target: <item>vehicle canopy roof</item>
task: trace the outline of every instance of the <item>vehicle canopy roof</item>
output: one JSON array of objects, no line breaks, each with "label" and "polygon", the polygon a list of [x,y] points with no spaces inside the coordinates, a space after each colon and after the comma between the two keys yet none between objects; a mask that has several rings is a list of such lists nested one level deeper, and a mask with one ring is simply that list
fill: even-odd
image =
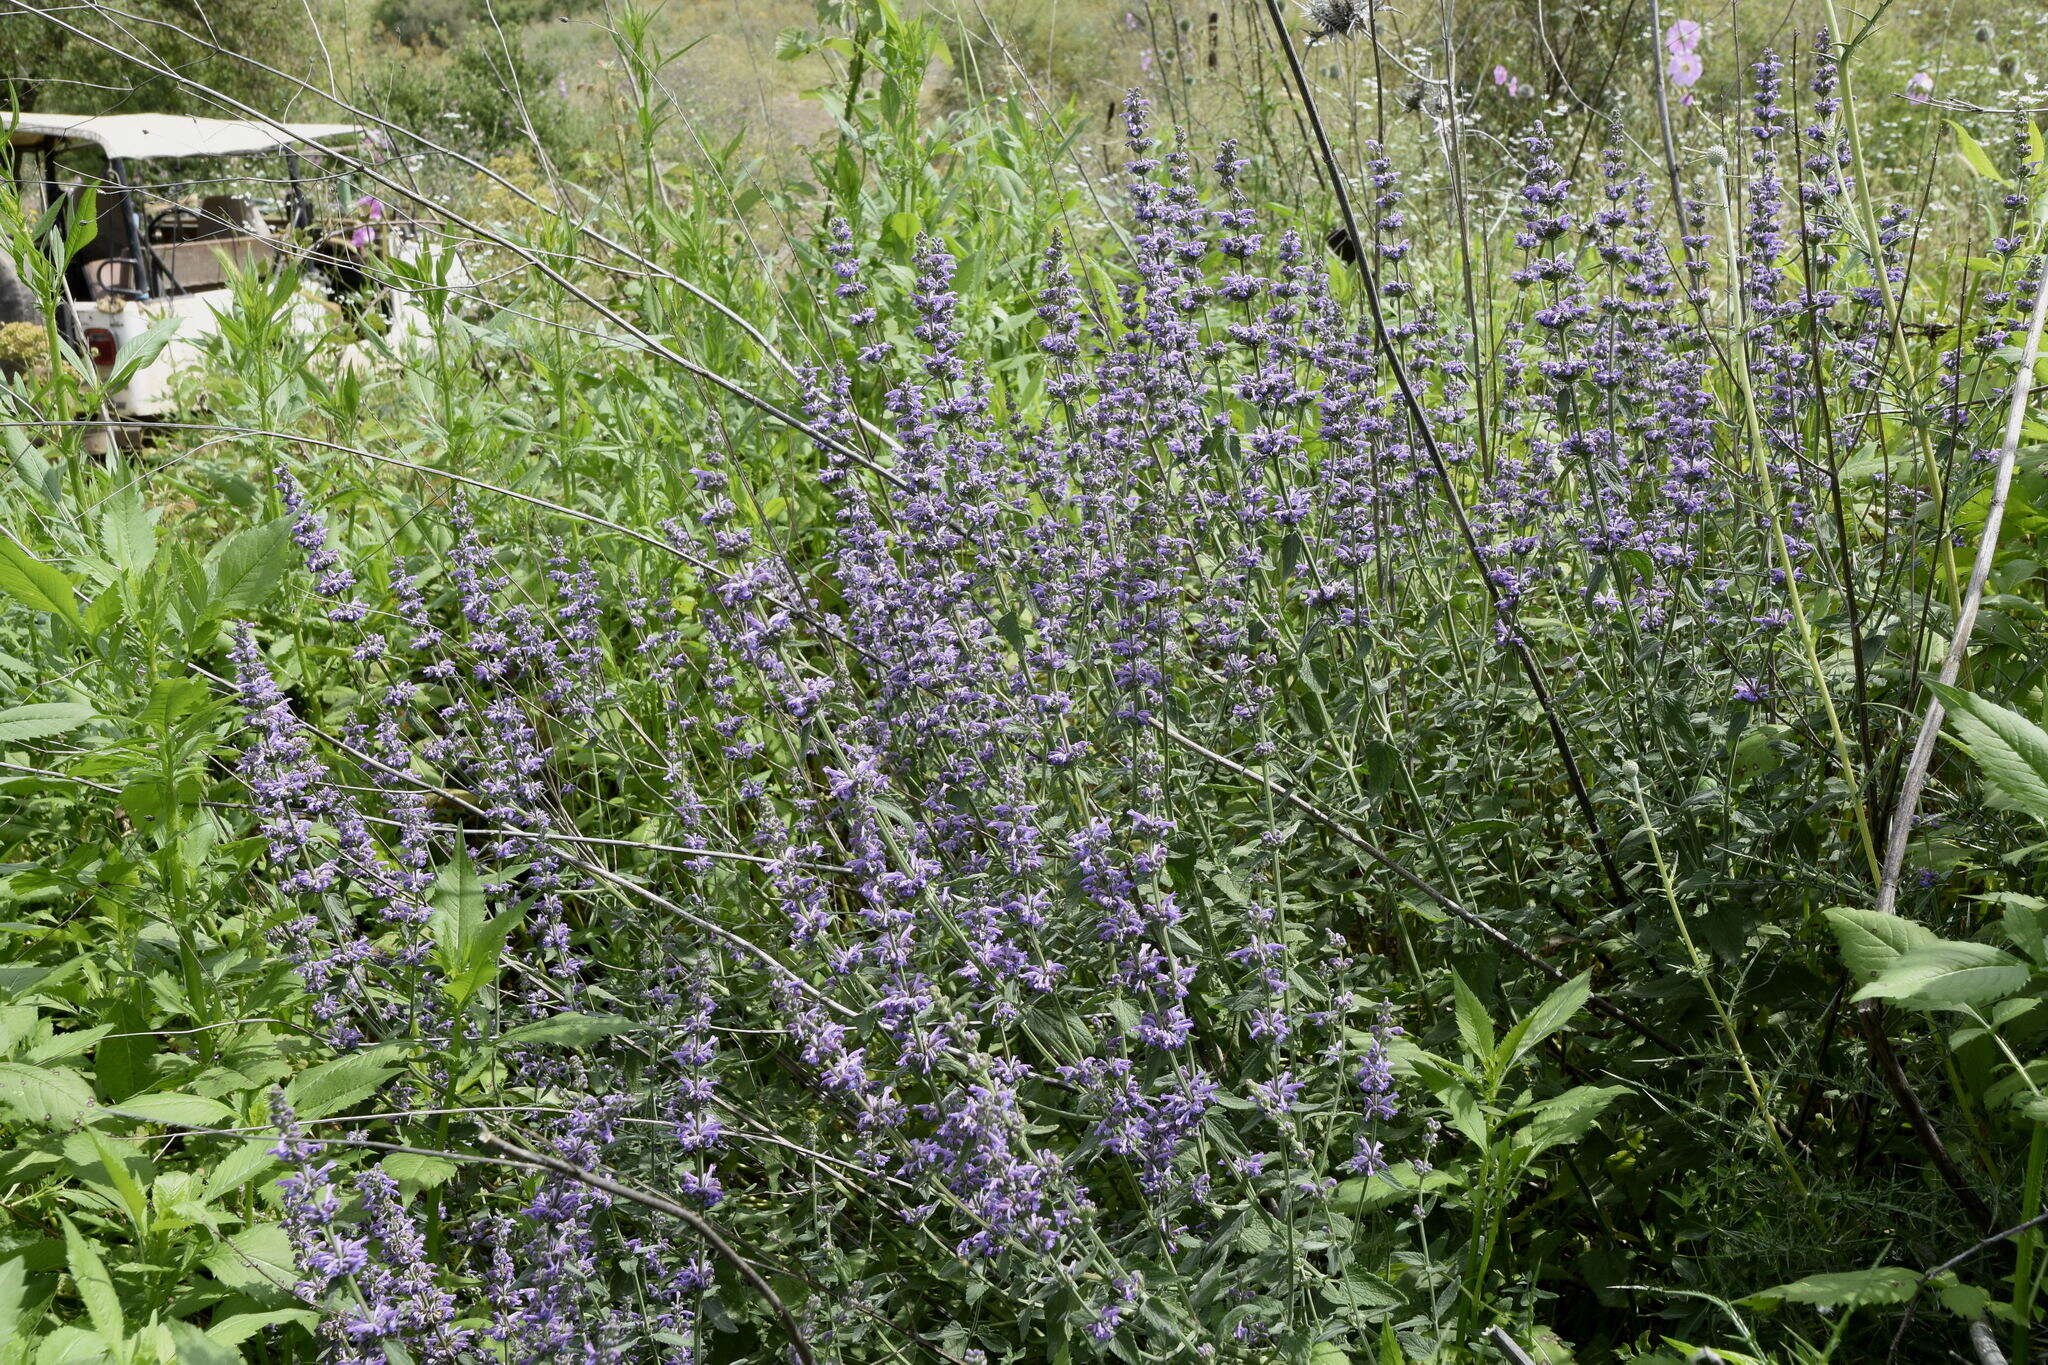
[{"label": "vehicle canopy roof", "polygon": [[6,129],[10,146],[37,147],[63,142],[85,142],[99,147],[111,160],[242,155],[272,151],[364,132],[357,124],[283,123],[158,114],[116,114],[104,115],[24,113],[17,115],[0,114],[0,128]]}]

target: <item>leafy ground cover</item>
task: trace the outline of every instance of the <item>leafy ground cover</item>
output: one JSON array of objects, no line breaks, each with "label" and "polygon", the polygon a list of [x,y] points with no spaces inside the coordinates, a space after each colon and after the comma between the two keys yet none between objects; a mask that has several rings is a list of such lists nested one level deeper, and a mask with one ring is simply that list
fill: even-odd
[{"label": "leafy ground cover", "polygon": [[[1196,106],[1176,68],[1119,100],[1104,165],[1100,110],[1059,102],[1028,63],[962,99],[932,77],[954,24],[880,5],[826,9],[783,53],[828,70],[829,132],[780,180],[708,140],[679,160],[671,49],[649,16],[613,17],[622,105],[608,161],[469,164],[423,196],[484,283],[391,271],[429,325],[366,366],[289,325],[293,280],[246,279],[186,417],[130,449],[88,451],[97,375],[50,338],[8,381],[1,577],[0,1354],[12,1361],[1197,1361],[2026,1359],[2037,1347],[2044,1218],[2043,529],[2048,428],[2035,412],[2048,212],[2023,42],[1993,34],[1977,101],[1879,64],[1887,30],[1836,16],[1731,57],[1737,30],[1663,14],[1612,49],[1633,63],[1610,108],[1575,112],[1384,44],[1350,5],[1232,13],[1249,80]],[[1329,98],[1378,56],[1419,70],[1416,100]],[[992,20],[955,52],[1005,57]],[[48,229],[12,212],[18,257]]]}]

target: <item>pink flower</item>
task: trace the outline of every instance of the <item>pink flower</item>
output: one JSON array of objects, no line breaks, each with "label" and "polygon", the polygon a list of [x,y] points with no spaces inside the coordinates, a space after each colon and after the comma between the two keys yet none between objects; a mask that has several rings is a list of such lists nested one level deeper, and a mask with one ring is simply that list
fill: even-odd
[{"label": "pink flower", "polygon": [[356,208],[371,222],[381,221],[385,215],[385,206],[381,200],[372,195],[365,195],[356,201]]},{"label": "pink flower", "polygon": [[1504,66],[1497,64],[1493,69],[1493,81],[1496,86],[1500,86],[1508,84],[1512,78]]},{"label": "pink flower", "polygon": [[374,238],[374,230],[368,225],[357,226],[350,234],[349,239],[351,246],[359,250],[368,246]]},{"label": "pink flower", "polygon": [[1926,103],[1934,88],[1933,78],[1927,71],[1921,70],[1913,74],[1906,83],[1906,97],[1909,101],[1917,103]]},{"label": "pink flower", "polygon": [[1670,25],[1665,36],[1665,45],[1668,52],[1674,56],[1696,52],[1703,30],[1698,22],[1690,19],[1679,19]]},{"label": "pink flower", "polygon": [[1698,81],[1703,73],[1703,63],[1696,53],[1689,51],[1673,52],[1667,64],[1667,74],[1672,84],[1682,89],[1692,86]]}]

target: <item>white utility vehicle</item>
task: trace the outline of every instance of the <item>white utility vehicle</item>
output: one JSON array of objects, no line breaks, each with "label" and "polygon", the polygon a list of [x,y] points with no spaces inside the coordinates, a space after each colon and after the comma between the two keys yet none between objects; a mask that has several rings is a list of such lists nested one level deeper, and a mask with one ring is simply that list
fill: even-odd
[{"label": "white utility vehicle", "polygon": [[[376,283],[378,257],[418,258],[424,249],[416,224],[396,222],[386,205],[370,194],[351,197],[350,159],[335,155],[346,144],[364,142],[365,130],[345,124],[278,123],[151,114],[0,114],[7,170],[33,221],[55,207],[56,241],[86,239],[67,259],[52,259],[62,270],[61,332],[107,376],[121,347],[163,319],[176,319],[177,328],[163,349],[105,401],[114,418],[163,417],[176,405],[173,378],[202,359],[204,339],[219,329],[218,315],[232,303],[231,275],[296,261],[306,283],[292,307],[294,324],[315,331],[333,327],[339,310],[378,309],[388,330],[405,331],[417,324],[417,310]],[[36,300],[0,258],[0,322],[42,321]],[[322,213],[315,200],[341,207]]]}]

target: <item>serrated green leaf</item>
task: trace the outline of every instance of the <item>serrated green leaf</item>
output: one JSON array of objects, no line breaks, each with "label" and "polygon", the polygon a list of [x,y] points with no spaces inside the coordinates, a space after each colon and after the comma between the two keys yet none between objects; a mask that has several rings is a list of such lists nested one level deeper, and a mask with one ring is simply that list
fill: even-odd
[{"label": "serrated green leaf", "polygon": [[219,1281],[264,1306],[286,1307],[293,1302],[292,1288],[298,1276],[290,1241],[283,1228],[276,1223],[258,1223],[244,1229],[217,1245],[205,1259],[204,1266]]},{"label": "serrated green leaf", "polygon": [[1460,1038],[1470,1058],[1482,1065],[1494,1052],[1494,1027],[1483,1004],[1458,973],[1452,972],[1456,1024]]},{"label": "serrated green leaf", "polygon": [[76,1126],[90,1107],[93,1097],[91,1086],[76,1072],[69,1069],[35,1066],[14,1062],[0,1062],[0,1110],[33,1123],[60,1129]]},{"label": "serrated green leaf", "polygon": [[1593,1129],[1601,1116],[1616,1099],[1630,1092],[1623,1086],[1598,1087],[1581,1085],[1541,1103],[1518,1135],[1518,1141],[1526,1144],[1532,1157],[1552,1148],[1577,1142]]},{"label": "serrated green leaf", "polygon": [[422,1188],[433,1188],[445,1183],[456,1175],[459,1169],[456,1163],[446,1158],[417,1153],[393,1153],[384,1157],[380,1164],[394,1179]]},{"label": "serrated green leaf", "polygon": [[1979,1005],[2004,998],[2025,986],[2031,974],[2027,965],[1996,947],[1970,942],[1942,942],[1908,951],[1855,996],[1854,1000],[1886,999],[1913,1006],[1932,1007]]},{"label": "serrated green leaf", "polygon": [[1759,1292],[1741,1301],[1747,1306],[1768,1307],[1783,1303],[1799,1303],[1828,1308],[1905,1303],[1917,1294],[1922,1279],[1916,1271],[1899,1267],[1878,1267],[1865,1270],[1821,1274]]},{"label": "serrated green leaf", "polygon": [[168,1325],[176,1352],[177,1365],[241,1365],[241,1353],[229,1345],[223,1344],[189,1322],[177,1321]]},{"label": "serrated green leaf", "polygon": [[156,516],[146,503],[137,484],[131,481],[103,502],[100,513],[100,541],[108,559],[125,572],[138,573],[148,568],[157,553]]},{"label": "serrated green leaf", "polygon": [[2044,821],[2048,821],[2048,733],[2018,713],[1973,694],[1935,683],[1927,684],[1943,703],[1952,736],[1977,764],[1987,782],[2015,806]]},{"label": "serrated green leaf", "polygon": [[347,1108],[367,1097],[401,1069],[393,1060],[400,1050],[397,1045],[387,1045],[329,1061],[300,1073],[286,1087],[287,1100],[300,1119],[325,1117]]},{"label": "serrated green leaf", "polygon": [[36,558],[4,531],[0,529],[0,592],[34,610],[58,615],[82,632],[84,625],[77,603],[73,580],[61,570]]},{"label": "serrated green leaf", "polygon": [[1583,973],[1557,987],[1511,1028],[1501,1046],[1508,1065],[1512,1065],[1547,1038],[1566,1026],[1590,998],[1590,973]]},{"label": "serrated green leaf", "polygon": [[94,719],[97,713],[92,706],[77,703],[33,703],[0,710],[0,744],[10,744],[64,734]]},{"label": "serrated green leaf", "polygon": [[237,1117],[234,1110],[219,1101],[195,1095],[172,1092],[159,1092],[132,1096],[109,1108],[121,1118],[183,1127],[214,1128],[232,1125]]},{"label": "serrated green leaf", "polygon": [[281,1309],[261,1312],[236,1314],[213,1322],[206,1330],[206,1337],[224,1346],[234,1347],[265,1329],[293,1323],[311,1331],[319,1322],[319,1314],[309,1309]]},{"label": "serrated green leaf", "polygon": [[207,1174],[205,1197],[209,1202],[219,1200],[279,1164],[271,1149],[277,1144],[273,1137],[245,1142],[216,1162]]},{"label": "serrated green leaf", "polygon": [[632,1029],[636,1021],[618,1016],[601,1016],[567,1012],[518,1026],[499,1035],[493,1045],[500,1049],[541,1045],[584,1046],[605,1037]]},{"label": "serrated green leaf", "polygon": [[1873,981],[1909,950],[1937,945],[1940,937],[1923,927],[1899,916],[1861,909],[1843,907],[1826,910],[1823,915],[1835,933],[1845,964],[1859,981]]},{"label": "serrated green leaf", "polygon": [[249,610],[262,605],[276,589],[291,561],[290,518],[281,517],[271,522],[242,530],[219,545],[206,559],[209,605],[215,611]]},{"label": "serrated green leaf", "polygon": [[126,1327],[117,1291],[103,1261],[90,1242],[67,1216],[59,1214],[66,1245],[66,1261],[75,1291],[84,1303],[95,1330],[104,1336],[117,1341],[125,1337]]}]

